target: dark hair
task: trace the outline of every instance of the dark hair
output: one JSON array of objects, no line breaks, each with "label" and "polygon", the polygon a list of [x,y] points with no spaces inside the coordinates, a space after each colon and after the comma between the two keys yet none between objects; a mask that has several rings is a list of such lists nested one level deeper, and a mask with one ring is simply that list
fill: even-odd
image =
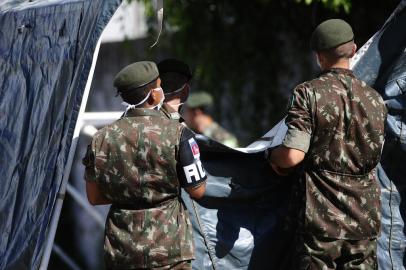
[{"label": "dark hair", "polygon": [[182,87],[188,80],[188,78],[184,75],[179,73],[173,72],[166,72],[162,74],[160,74],[161,82],[161,86],[166,94],[170,93]]},{"label": "dark hair", "polygon": [[151,89],[155,88],[157,80],[155,80],[150,83],[144,86],[137,88],[128,90],[124,92],[120,92],[120,95],[124,101],[130,104],[137,104],[140,102],[147,96]]},{"label": "dark hair", "polygon": [[341,58],[351,58],[352,56],[354,42],[353,40],[349,42],[348,42],[333,48],[325,50],[320,51],[327,59],[330,62],[334,62]]}]

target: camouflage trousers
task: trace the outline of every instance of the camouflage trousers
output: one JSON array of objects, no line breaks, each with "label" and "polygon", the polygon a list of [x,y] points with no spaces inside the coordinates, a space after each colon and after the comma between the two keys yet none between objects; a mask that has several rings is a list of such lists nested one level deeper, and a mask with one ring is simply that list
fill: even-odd
[{"label": "camouflage trousers", "polygon": [[[192,268],[191,260],[186,260],[188,261],[183,261],[170,265],[163,266],[159,267],[149,268],[144,268],[128,269],[124,269],[127,270],[191,270]],[[116,270],[111,268],[107,270]],[[120,270],[122,270],[121,268]]]},{"label": "camouflage trousers", "polygon": [[372,239],[358,240],[350,240],[336,239],[304,234],[296,235],[295,248],[295,257],[293,265],[291,269],[298,270],[328,270],[332,269],[345,270],[377,270],[376,245],[377,245],[376,238]]}]

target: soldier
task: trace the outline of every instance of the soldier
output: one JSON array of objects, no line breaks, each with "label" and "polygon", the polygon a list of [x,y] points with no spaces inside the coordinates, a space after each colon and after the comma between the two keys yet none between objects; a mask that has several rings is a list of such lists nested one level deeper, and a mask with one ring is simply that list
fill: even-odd
[{"label": "soldier", "polygon": [[166,59],[158,63],[158,68],[161,80],[161,84],[165,95],[165,101],[161,109],[165,116],[171,119],[178,120],[181,122],[184,122],[179,113],[182,105],[185,103],[189,95],[190,88],[189,83],[192,77],[192,73],[190,67],[185,63],[181,61],[176,59],[170,58],[171,59]]},{"label": "soldier", "polygon": [[108,269],[191,269],[191,261],[194,257],[194,248],[191,225],[188,214],[180,195],[181,186],[195,199],[202,197],[205,190],[205,172],[200,161],[199,148],[191,132],[178,122],[167,119],[158,109],[162,103],[164,98],[157,67],[154,62],[144,61],[129,65],[119,72],[114,81],[114,85],[125,102],[130,103],[124,116],[113,123],[102,128],[94,135],[83,162],[86,167],[85,175],[87,196],[91,204],[112,204],[107,217],[105,232],[105,261]]},{"label": "soldier", "polygon": [[302,83],[294,89],[286,120],[288,130],[282,144],[271,152],[270,161],[272,167],[279,175],[285,175],[302,162],[299,184],[294,196],[298,211],[294,217],[298,221],[296,237],[295,257],[293,269],[377,269],[376,254],[376,240],[380,230],[380,190],[376,181],[376,167],[380,159],[384,136],[384,124],[387,112],[383,99],[376,91],[355,77],[349,67],[349,59],[355,54],[356,48],[352,27],[343,20],[333,19],[321,23],[314,31],[311,38],[311,46],[315,53],[322,72],[316,79]]},{"label": "soldier", "polygon": [[196,133],[202,134],[215,140],[227,146],[232,147],[238,147],[238,142],[235,136],[226,130],[217,123],[213,119],[207,112],[207,108],[213,104],[213,100],[212,96],[208,93],[203,91],[199,91],[201,92],[192,93],[189,98],[186,104],[186,109],[184,114],[187,125],[193,129]]}]

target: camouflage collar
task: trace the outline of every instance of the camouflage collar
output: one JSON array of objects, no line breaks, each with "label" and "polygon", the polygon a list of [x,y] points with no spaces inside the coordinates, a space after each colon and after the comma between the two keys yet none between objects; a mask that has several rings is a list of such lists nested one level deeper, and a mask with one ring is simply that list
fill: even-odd
[{"label": "camouflage collar", "polygon": [[169,119],[178,120],[180,122],[184,122],[184,120],[180,114],[178,113],[180,112],[174,111],[172,110],[167,103],[164,103],[160,110],[165,117]]},{"label": "camouflage collar", "polygon": [[331,68],[326,70],[322,72],[321,72],[319,76],[320,76],[327,73],[333,73],[347,75],[353,77],[355,77],[352,71],[353,70],[342,68]]},{"label": "camouflage collar", "polygon": [[126,117],[147,116],[162,116],[162,114],[157,110],[152,109],[138,108],[133,108],[135,109],[130,109],[127,113]]},{"label": "camouflage collar", "polygon": [[162,111],[160,112],[164,112],[162,113],[169,118],[170,118],[170,109],[168,108],[168,104],[164,103],[161,108],[160,110]]}]

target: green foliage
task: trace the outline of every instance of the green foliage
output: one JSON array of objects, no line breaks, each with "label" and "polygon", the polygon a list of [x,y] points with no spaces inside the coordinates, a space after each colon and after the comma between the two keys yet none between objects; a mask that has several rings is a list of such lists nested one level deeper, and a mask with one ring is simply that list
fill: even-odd
[{"label": "green foliage", "polygon": [[[358,44],[363,44],[383,23],[393,10],[398,1],[392,0],[383,1],[377,0],[370,0],[367,5],[353,0],[256,0],[246,1],[224,0],[183,0],[173,1],[165,0],[164,5],[164,29],[158,45],[148,53],[158,61],[166,57],[175,57],[183,60],[192,66],[194,73],[192,90],[205,90],[213,94],[215,100],[214,115],[226,128],[234,132],[243,143],[248,143],[262,135],[279,121],[285,113],[286,103],[294,86],[301,82],[312,78],[318,72],[308,45],[310,35],[317,24],[328,18],[343,18],[353,25]],[[156,37],[156,17],[150,0],[143,0],[148,9],[151,40]]]},{"label": "green foliage", "polygon": [[327,9],[330,9],[336,12],[339,12],[341,8],[347,13],[349,13],[351,9],[351,0],[295,0],[299,3],[303,2],[308,5],[309,5],[313,4],[317,2],[321,2]]}]

